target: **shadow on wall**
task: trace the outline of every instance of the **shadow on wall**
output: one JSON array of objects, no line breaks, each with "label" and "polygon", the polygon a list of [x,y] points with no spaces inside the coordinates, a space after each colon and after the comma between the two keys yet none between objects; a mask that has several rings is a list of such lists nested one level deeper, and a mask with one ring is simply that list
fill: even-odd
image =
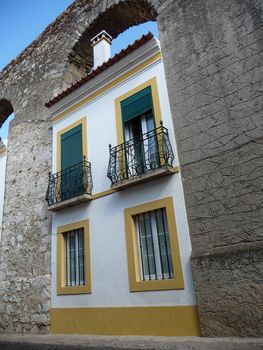
[{"label": "shadow on wall", "polygon": [[[93,52],[90,40],[103,30],[109,33],[114,40],[113,41],[113,55],[136,40],[137,38],[150,31],[152,31],[154,35],[158,36],[158,31],[156,21],[157,15],[155,10],[148,2],[139,0],[129,0],[127,1],[118,3],[99,15],[95,21],[86,28],[73,47],[68,57],[68,62],[70,66],[70,70],[74,69],[75,71],[80,73],[80,75],[91,70],[93,66]],[[118,20],[118,25],[116,25],[116,17]],[[138,26],[144,23],[144,26]]]},{"label": "shadow on wall", "polygon": [[9,101],[5,99],[0,99],[0,137],[4,140],[6,140],[8,137],[8,133],[9,125],[10,121],[14,118],[14,112],[13,107]]}]

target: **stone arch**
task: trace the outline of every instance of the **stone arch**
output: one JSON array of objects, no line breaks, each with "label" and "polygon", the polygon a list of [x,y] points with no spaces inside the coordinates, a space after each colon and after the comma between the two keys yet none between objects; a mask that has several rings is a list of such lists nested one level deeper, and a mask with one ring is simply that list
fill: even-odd
[{"label": "stone arch", "polygon": [[[262,228],[262,191],[259,172],[262,159],[262,112],[261,108],[262,96],[259,61],[262,48],[260,27],[263,4],[257,0],[205,0],[147,0],[75,0],[71,6],[36,40],[17,58],[0,73],[0,127],[13,110],[11,103],[2,96],[11,96],[20,125],[13,126],[9,146],[7,172],[16,182],[10,186],[5,199],[5,214],[6,226],[4,236],[14,241],[12,248],[4,249],[5,256],[3,271],[8,273],[0,273],[0,282],[4,289],[3,300],[7,300],[6,307],[0,314],[0,326],[8,331],[46,332],[49,325],[49,313],[43,311],[44,318],[39,318],[39,305],[49,304],[50,245],[49,220],[43,202],[45,182],[51,163],[51,144],[48,133],[49,119],[48,110],[44,108],[44,102],[63,87],[81,77],[93,65],[89,39],[103,27],[114,37],[130,26],[152,20],[158,21],[167,84],[176,137],[193,251],[192,264],[203,335],[208,336],[261,336],[262,302],[260,298],[262,286],[262,278],[258,272],[262,264]],[[32,146],[36,156],[29,173],[27,160],[17,165],[17,145],[21,156],[32,156]],[[13,297],[22,278],[28,280],[18,298]],[[32,275],[30,261],[24,252],[31,254],[36,270]],[[24,311],[29,302],[33,317],[26,316]],[[17,231],[26,239],[17,245]],[[33,189],[32,195],[28,195],[28,188]],[[13,225],[20,218],[19,226]],[[39,183],[33,187],[37,177]]]},{"label": "stone arch", "polygon": [[[93,8],[91,12],[93,20],[83,31],[80,36],[73,45],[68,57],[68,61],[71,73],[73,69],[83,73],[91,69],[93,65],[93,61],[92,48],[89,40],[104,29],[114,38],[115,38],[124,31],[135,25],[141,24],[145,22],[157,20],[157,12],[154,7],[149,1],[143,0],[124,0],[109,6],[103,10],[99,9],[99,4]],[[118,25],[115,25],[117,21]]]},{"label": "stone arch", "polygon": [[14,111],[13,107],[10,101],[4,98],[0,98],[0,128],[1,128],[3,124],[7,119]]}]

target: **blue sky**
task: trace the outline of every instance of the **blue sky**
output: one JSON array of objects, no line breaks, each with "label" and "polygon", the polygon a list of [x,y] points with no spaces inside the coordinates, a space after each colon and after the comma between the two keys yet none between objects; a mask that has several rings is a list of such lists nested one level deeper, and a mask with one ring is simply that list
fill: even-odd
[{"label": "blue sky", "polygon": [[[0,71],[25,48],[40,34],[41,34],[48,24],[55,20],[58,15],[66,9],[69,5],[73,3],[73,0],[0,0]],[[150,30],[157,38],[158,36],[157,24],[149,22],[140,26],[134,27],[123,33],[119,37],[113,41],[112,50],[112,54],[114,54]],[[0,135],[3,139],[7,139],[9,119],[0,130]]]}]

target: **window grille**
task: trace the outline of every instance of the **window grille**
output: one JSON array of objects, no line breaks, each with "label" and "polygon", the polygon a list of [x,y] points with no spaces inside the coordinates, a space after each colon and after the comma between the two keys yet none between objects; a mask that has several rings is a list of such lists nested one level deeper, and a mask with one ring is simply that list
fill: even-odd
[{"label": "window grille", "polygon": [[137,235],[141,270],[141,279],[145,281],[175,278],[174,275],[170,244],[166,211],[165,207],[159,209],[150,211],[135,215],[135,219],[137,231]]},{"label": "window grille", "polygon": [[155,169],[169,166],[172,167],[174,155],[169,138],[168,131],[162,124],[159,128],[154,129],[138,137],[125,142],[115,147],[108,146],[110,155],[107,176],[111,181],[113,185],[142,174],[151,172]]},{"label": "window grille", "polygon": [[66,250],[66,286],[81,286],[86,284],[85,275],[85,267],[84,244],[84,228],[73,230],[66,233],[65,232]]},{"label": "window grille", "polygon": [[46,195],[46,200],[49,206],[53,205],[78,196],[85,194],[91,195],[93,185],[92,180],[91,170],[91,166],[90,162],[86,161],[84,156],[83,161],[59,172],[54,174],[49,173],[49,181],[47,190]]}]

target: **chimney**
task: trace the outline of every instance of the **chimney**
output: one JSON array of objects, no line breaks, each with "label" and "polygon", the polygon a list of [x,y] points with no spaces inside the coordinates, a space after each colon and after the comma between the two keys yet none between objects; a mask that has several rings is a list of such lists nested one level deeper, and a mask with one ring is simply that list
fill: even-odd
[{"label": "chimney", "polygon": [[91,44],[93,48],[93,56],[94,62],[93,69],[95,69],[99,66],[103,64],[104,62],[108,61],[111,56],[111,52],[110,48],[112,41],[112,37],[104,30],[91,39]]}]

